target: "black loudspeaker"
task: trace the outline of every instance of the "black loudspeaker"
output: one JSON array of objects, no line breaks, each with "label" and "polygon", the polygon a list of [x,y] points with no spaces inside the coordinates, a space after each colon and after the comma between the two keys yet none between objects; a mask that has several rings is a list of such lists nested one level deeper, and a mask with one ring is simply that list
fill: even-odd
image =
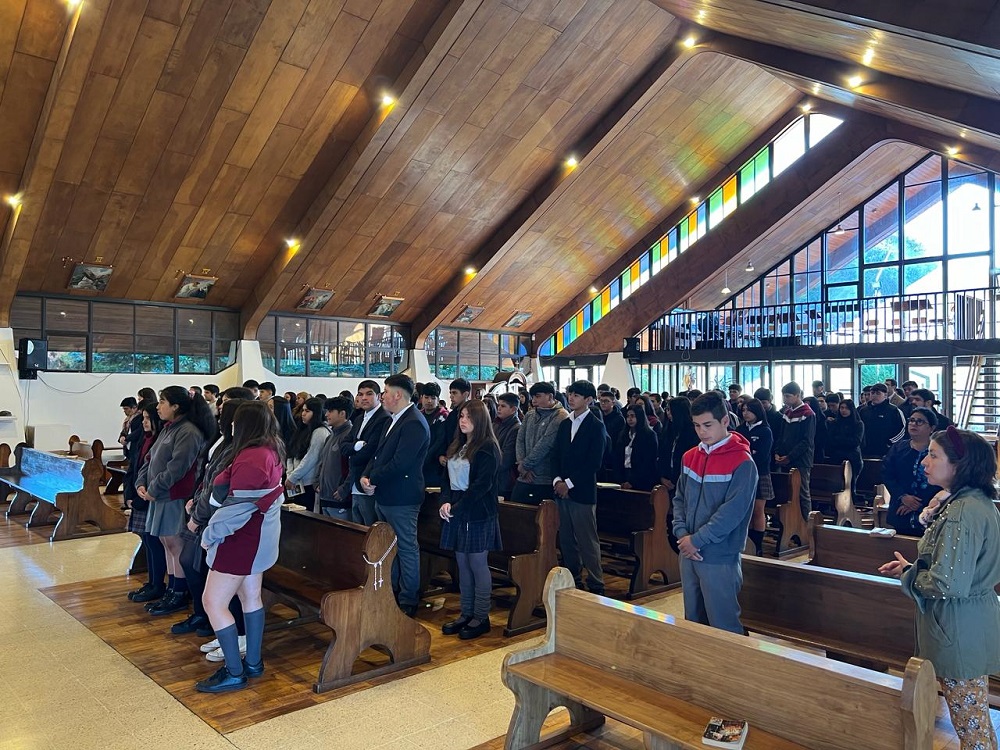
[{"label": "black loudspeaker", "polygon": [[630,363],[637,363],[641,361],[640,342],[639,337],[624,338],[623,355]]},{"label": "black loudspeaker", "polygon": [[46,369],[47,361],[47,339],[37,339],[21,338],[18,342],[18,369],[22,372],[33,372]]}]

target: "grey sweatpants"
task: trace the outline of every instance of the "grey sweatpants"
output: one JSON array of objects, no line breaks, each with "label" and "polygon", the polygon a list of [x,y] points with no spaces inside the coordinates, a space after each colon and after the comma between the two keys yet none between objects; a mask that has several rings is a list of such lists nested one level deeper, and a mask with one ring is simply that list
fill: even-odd
[{"label": "grey sweatpants", "polygon": [[680,563],[685,619],[743,635],[745,631],[739,619],[740,611],[738,596],[743,580],[740,562],[726,563],[707,563],[703,561],[693,561],[681,556]]},{"label": "grey sweatpants", "polygon": [[558,538],[563,564],[573,575],[578,586],[582,584],[582,567],[586,567],[588,572],[587,589],[594,593],[603,594],[605,589],[596,519],[596,505],[580,503],[564,498],[556,497],[556,501],[559,512],[559,527]]}]

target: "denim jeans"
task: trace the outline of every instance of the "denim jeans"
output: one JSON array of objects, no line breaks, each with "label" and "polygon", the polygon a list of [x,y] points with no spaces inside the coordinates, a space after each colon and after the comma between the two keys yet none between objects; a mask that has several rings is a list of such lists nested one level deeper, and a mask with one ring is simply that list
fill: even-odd
[{"label": "denim jeans", "polygon": [[420,555],[417,537],[418,519],[420,508],[419,504],[395,506],[376,504],[376,511],[378,518],[390,524],[397,536],[396,558],[393,564],[392,575],[393,588],[398,591],[398,602],[400,606],[414,606],[419,604],[420,570]]}]

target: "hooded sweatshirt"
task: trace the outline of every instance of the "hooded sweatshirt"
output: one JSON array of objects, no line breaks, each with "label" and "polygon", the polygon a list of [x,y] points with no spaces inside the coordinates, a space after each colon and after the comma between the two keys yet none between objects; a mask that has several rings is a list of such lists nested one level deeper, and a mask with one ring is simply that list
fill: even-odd
[{"label": "hooded sweatshirt", "polygon": [[555,444],[560,422],[569,416],[567,410],[557,403],[552,409],[532,408],[527,414],[517,435],[516,452],[518,465],[523,470],[529,470],[535,473],[535,484],[551,485],[555,474]]},{"label": "hooded sweatshirt", "polygon": [[691,534],[691,542],[699,551],[705,563],[714,564],[737,562],[746,542],[747,532],[753,509],[758,477],[757,469],[751,457],[749,442],[739,433],[731,433],[722,441],[710,447],[700,444],[685,453],[673,503],[673,532],[678,539]]}]

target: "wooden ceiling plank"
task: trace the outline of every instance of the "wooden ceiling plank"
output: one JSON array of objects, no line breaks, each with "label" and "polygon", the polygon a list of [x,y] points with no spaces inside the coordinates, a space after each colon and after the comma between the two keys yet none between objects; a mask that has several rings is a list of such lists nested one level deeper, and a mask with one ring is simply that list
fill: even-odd
[{"label": "wooden ceiling plank", "polygon": [[196,154],[221,108],[221,104],[242,60],[244,52],[241,48],[219,42],[215,45],[192,93],[188,100],[182,115],[167,146],[168,149],[191,155]]},{"label": "wooden ceiling plank", "polygon": [[272,0],[236,0],[231,7],[223,23],[218,36],[218,40],[244,49],[248,49],[261,26]]},{"label": "wooden ceiling plank", "polygon": [[296,179],[301,179],[315,160],[322,147],[329,139],[359,93],[358,88],[336,81],[329,88],[314,115],[307,123],[301,137],[294,145],[280,171],[283,176]]},{"label": "wooden ceiling plank", "polygon": [[0,171],[21,174],[27,161],[31,145],[35,137],[35,131],[53,73],[54,64],[48,60],[18,52],[13,57],[7,82],[0,105],[0,143],[4,144],[0,151]]},{"label": "wooden ceiling plank", "polygon": [[0,100],[2,100],[4,87],[8,79],[11,64],[20,31],[27,0],[12,0],[0,4]]},{"label": "wooden ceiling plank", "polygon": [[302,135],[298,129],[278,124],[274,129],[271,135],[242,184],[233,191],[230,210],[236,213],[248,216],[253,213],[263,196],[268,184],[280,171],[290,152]]},{"label": "wooden ceiling plank", "polygon": [[337,79],[360,88],[368,79],[381,55],[386,40],[390,38],[393,30],[397,29],[401,20],[410,8],[411,0],[381,0],[356,45],[338,74]]},{"label": "wooden ceiling plank", "polygon": [[102,126],[102,134],[109,138],[129,142],[133,139],[141,122],[142,116],[154,92],[161,73],[178,33],[179,28],[163,21],[146,17],[140,23],[135,42],[126,61],[115,96]]},{"label": "wooden ceiling plank", "polygon": [[87,251],[88,257],[102,256],[105,263],[114,264],[118,251],[141,200],[139,196],[122,193],[112,193],[109,199]]},{"label": "wooden ceiling plank", "polygon": [[198,208],[195,217],[180,243],[186,246],[204,248],[210,240],[225,215],[233,193],[244,183],[249,172],[247,169],[226,164],[221,169],[206,198]]},{"label": "wooden ceiling plank", "polygon": [[338,21],[344,6],[344,0],[311,0],[306,3],[295,3],[304,7],[280,57],[284,62],[307,69],[311,67],[332,31],[334,23]]},{"label": "wooden ceiling plank", "polygon": [[[308,0],[283,0],[279,2],[271,2],[266,15],[251,43],[241,66],[221,105],[225,108],[249,114],[266,86],[303,16]],[[308,63],[296,65],[304,69],[308,69]],[[285,60],[290,64],[296,64],[290,60]]]},{"label": "wooden ceiling plank", "polygon": [[179,27],[183,21],[191,5],[192,0],[148,0],[146,12],[147,17],[157,19]]},{"label": "wooden ceiling plank", "polygon": [[281,115],[306,72],[300,68],[279,62],[247,121],[241,134],[227,158],[227,163],[246,168],[251,169],[267,143],[279,120]]},{"label": "wooden ceiling plank", "polygon": [[166,147],[185,106],[185,101],[182,97],[161,91],[156,91],[153,96],[147,109],[115,186],[116,191],[141,195],[145,193],[156,170],[158,163],[165,153],[177,153],[166,151]]},{"label": "wooden ceiling plank", "polygon": [[204,201],[234,144],[242,131],[248,115],[223,108],[218,112],[196,155],[191,167],[174,200],[198,207]]},{"label": "wooden ceiling plank", "polygon": [[54,62],[59,56],[64,36],[72,13],[64,4],[50,0],[28,0],[21,21],[16,47],[17,52]]},{"label": "wooden ceiling plank", "polygon": [[111,5],[98,47],[98,52],[91,66],[91,72],[115,78],[121,78],[128,56],[135,40],[146,9],[147,0],[118,0]]},{"label": "wooden ceiling plank", "polygon": [[[203,70],[217,46],[216,39],[234,0],[194,0],[184,19],[175,43],[169,55],[157,85],[157,89],[182,96],[190,96],[197,83],[203,76]],[[244,50],[240,49],[241,57]]]},{"label": "wooden ceiling plank", "polygon": [[[142,201],[126,235],[126,241],[152,243],[160,231],[160,227],[167,213],[171,208],[177,190],[191,161],[191,156],[165,150],[144,192]],[[191,212],[174,211],[174,215],[188,215],[192,221],[198,208],[193,207]],[[182,239],[183,234],[176,239]]]},{"label": "wooden ceiling plank", "polygon": [[75,110],[67,141],[55,178],[68,183],[78,184],[82,181],[95,148],[107,113],[118,85],[118,79],[103,74],[92,74],[88,79],[82,92],[80,105]]}]

